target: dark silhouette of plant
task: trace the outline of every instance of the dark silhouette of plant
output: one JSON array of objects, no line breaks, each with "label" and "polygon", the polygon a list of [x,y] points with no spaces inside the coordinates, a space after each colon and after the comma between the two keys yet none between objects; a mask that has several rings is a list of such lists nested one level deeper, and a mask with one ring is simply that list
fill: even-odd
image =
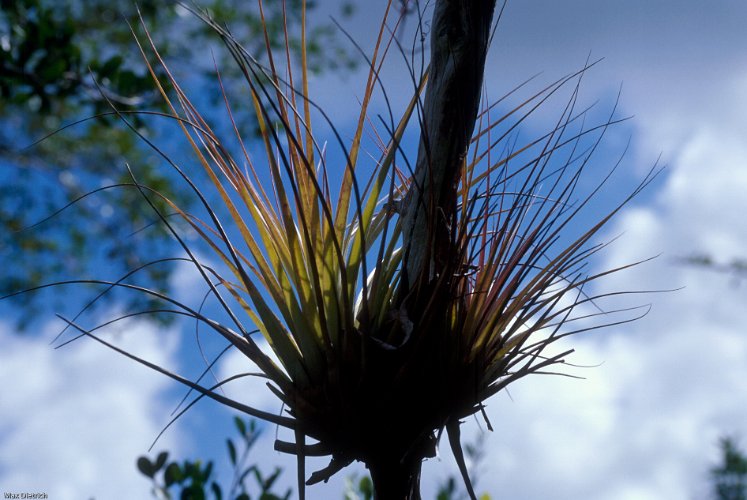
[{"label": "dark silhouette of plant", "polygon": [[[421,467],[443,438],[449,442],[470,498],[475,499],[459,434],[463,419],[480,413],[488,421],[484,402],[516,380],[534,373],[554,373],[573,350],[557,342],[579,332],[633,321],[648,308],[602,309],[605,299],[632,292],[591,290],[589,284],[636,264],[592,272],[588,264],[607,245],[596,241],[599,232],[656,174],[652,171],[633,192],[607,211],[584,220],[615,167],[585,194],[578,192],[606,130],[618,121],[614,108],[605,122],[589,127],[586,123],[588,109],[578,109],[579,81],[590,65],[545,87],[505,111],[504,100],[481,104],[483,70],[493,29],[494,0],[436,0],[430,24],[430,65],[417,64],[418,50],[407,56],[395,36],[398,20],[390,2],[372,54],[367,59],[369,74],[354,131],[344,138],[309,96],[309,66],[303,42],[299,61],[294,61],[289,40],[279,55],[268,42],[265,65],[247,51],[224,25],[195,10],[221,37],[245,80],[266,154],[261,160],[246,148],[238,125],[233,127],[234,142],[214,131],[188,97],[149,36],[138,43],[170,118],[182,128],[188,149],[207,181],[196,183],[194,174],[164,153],[109,101],[123,122],[163,158],[197,200],[201,213],[189,211],[140,179],[133,168],[128,187],[137,190],[184,252],[173,259],[191,263],[223,315],[209,318],[202,310],[130,281],[82,280],[77,281],[146,294],[165,304],[157,309],[126,314],[169,313],[190,317],[212,330],[257,367],[257,371],[238,374],[209,386],[201,382],[217,359],[194,381],[125,351],[103,338],[76,318],[64,318],[69,327],[183,384],[203,396],[292,432],[294,441],[276,440],[275,449],[296,456],[299,497],[305,498],[305,486],[325,481],[357,459],[368,467],[376,500],[419,499]],[[379,72],[388,53],[399,49],[408,62],[414,95],[398,117],[392,110],[373,127],[369,108],[376,89],[388,97]],[[260,377],[283,405],[282,414],[270,413],[225,396],[220,387],[242,377]],[[565,88],[570,93],[552,129],[523,143],[516,130],[536,111]],[[403,134],[413,119],[420,125],[420,143],[414,164],[404,152]],[[306,456],[329,456],[330,465],[307,476]],[[369,124],[381,152],[369,161],[363,138]],[[319,136],[326,127],[342,160],[335,164]],[[226,114],[235,126],[229,94],[224,92]],[[424,40],[422,14],[418,8],[420,26],[414,40]],[[256,335],[261,334],[273,355],[264,350]],[[300,40],[307,40],[302,20]]]},{"label": "dark silhouette of plant", "polygon": [[[233,469],[231,484],[227,487],[223,487],[213,478],[214,462],[199,460],[169,461],[169,453],[165,451],[158,453],[153,461],[146,456],[139,457],[137,461],[137,469],[153,483],[152,494],[157,499],[179,499],[250,500],[254,498],[261,500],[287,500],[291,495],[291,490],[286,491],[282,497],[271,490],[283,471],[277,466],[271,474],[264,475],[257,464],[250,460],[250,453],[261,433],[254,419],[245,420],[234,416],[233,423],[239,435],[239,440],[226,439],[227,453]],[[364,475],[359,478],[352,476],[346,480],[347,486],[342,500],[373,500],[373,484],[369,475]],[[453,476],[449,476],[441,484],[436,494],[436,500],[456,500],[463,497]],[[468,445],[466,451],[469,456],[478,463],[481,459],[481,454],[476,451],[475,445]],[[484,493],[479,500],[490,500],[490,496]]]}]

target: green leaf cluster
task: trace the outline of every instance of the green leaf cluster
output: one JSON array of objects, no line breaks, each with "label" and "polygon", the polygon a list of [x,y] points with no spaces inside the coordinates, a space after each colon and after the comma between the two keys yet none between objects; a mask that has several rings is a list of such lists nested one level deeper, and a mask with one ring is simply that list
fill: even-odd
[{"label": "green leaf cluster", "polygon": [[165,451],[158,454],[153,461],[144,455],[137,459],[137,467],[141,474],[150,479],[153,485],[152,492],[153,496],[160,499],[201,500],[209,499],[218,500],[228,499],[235,500],[289,500],[291,493],[290,489],[281,495],[272,491],[282,471],[278,466],[269,474],[263,473],[258,465],[249,462],[249,453],[260,434],[254,420],[245,421],[236,416],[234,422],[239,435],[238,439],[227,439],[227,446],[230,462],[234,469],[232,482],[228,487],[222,486],[214,477],[214,463],[208,460],[205,464],[200,460],[169,461],[169,453]]},{"label": "green leaf cluster", "polygon": [[720,443],[721,453],[721,463],[710,470],[714,493],[716,500],[747,500],[747,457],[738,447],[735,439],[727,437],[722,439]]}]

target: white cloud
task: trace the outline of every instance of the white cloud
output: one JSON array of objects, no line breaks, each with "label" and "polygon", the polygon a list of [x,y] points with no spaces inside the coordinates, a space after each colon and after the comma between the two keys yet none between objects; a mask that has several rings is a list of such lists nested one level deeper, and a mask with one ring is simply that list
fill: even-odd
[{"label": "white cloud", "polygon": [[731,304],[732,315],[707,314],[708,298],[700,311],[689,307],[694,297],[724,291],[722,280],[705,277],[686,290],[657,297],[654,313],[633,327],[610,334],[600,333],[575,342],[579,352],[574,361],[584,363],[604,363],[599,367],[573,371],[587,378],[582,381],[562,379],[535,378],[520,382],[511,389],[513,401],[501,395],[489,405],[496,434],[489,437],[490,449],[485,467],[491,471],[481,485],[489,491],[500,492],[510,498],[541,499],[605,498],[619,500],[630,498],[692,498],[704,487],[709,463],[713,458],[718,435],[746,431],[742,410],[747,402],[747,340],[739,330],[747,315],[738,311],[739,297],[721,297]]},{"label": "white cloud", "polygon": [[[0,487],[5,492],[45,492],[54,499],[107,498],[149,498],[150,484],[135,468],[135,459],[145,453],[152,440],[162,428],[173,400],[165,397],[168,380],[89,339],[81,339],[60,350],[54,350],[49,343],[60,323],[45,325],[42,336],[24,336],[14,333],[8,324],[0,324],[0,383],[3,388],[0,406]],[[174,336],[145,323],[126,322],[118,333],[103,334],[121,346],[159,364],[172,365],[176,346]],[[161,445],[178,453],[186,447],[176,439],[176,432],[170,432],[161,440]]]}]

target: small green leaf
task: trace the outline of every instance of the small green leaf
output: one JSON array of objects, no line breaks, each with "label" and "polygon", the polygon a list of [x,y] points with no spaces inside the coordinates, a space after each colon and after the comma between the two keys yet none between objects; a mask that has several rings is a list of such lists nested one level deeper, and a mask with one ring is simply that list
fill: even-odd
[{"label": "small green leaf", "polygon": [[180,496],[181,500],[205,500],[205,493],[203,489],[201,484],[195,483],[183,489]]},{"label": "small green leaf", "polygon": [[119,55],[115,55],[104,63],[99,72],[102,77],[112,77],[115,72],[119,69],[123,62],[123,58]]},{"label": "small green leaf", "polygon": [[231,439],[227,439],[227,443],[229,454],[229,455],[232,465],[236,466],[236,458],[237,456],[235,447]]},{"label": "small green leaf", "polygon": [[175,483],[181,482],[184,476],[182,470],[176,462],[172,462],[166,469],[164,474],[164,478],[166,487],[168,487]]},{"label": "small green leaf", "polygon": [[142,456],[137,459],[137,467],[141,473],[148,477],[153,478],[157,470],[148,458],[144,456]]},{"label": "small green leaf", "polygon": [[219,485],[214,481],[211,484],[211,490],[216,500],[222,500],[222,491]]},{"label": "small green leaf", "polygon": [[65,61],[60,59],[54,60],[50,60],[45,58],[41,61],[45,64],[41,64],[34,70],[38,72],[38,76],[44,81],[52,83],[58,81],[63,77],[64,73],[68,66]]},{"label": "small green leaf", "polygon": [[116,83],[116,88],[118,92],[124,95],[130,95],[136,93],[138,89],[138,77],[133,71],[129,70],[122,70],[117,74]]},{"label": "small green leaf", "polygon": [[350,17],[354,14],[355,10],[355,5],[351,2],[347,1],[342,4],[341,10],[342,16],[346,18]]},{"label": "small green leaf", "polygon": [[168,452],[164,451],[165,452],[162,452],[158,455],[154,464],[154,470],[157,471],[161,469],[165,464],[168,458]]},{"label": "small green leaf", "polygon": [[252,466],[243,471],[243,472],[239,477],[238,482],[239,484],[243,484],[247,476],[256,469],[256,466]]},{"label": "small green leaf", "polygon": [[186,477],[195,478],[199,473],[199,460],[195,462],[191,462],[187,460],[184,463],[183,470]]},{"label": "small green leaf", "polygon": [[273,473],[268,477],[261,482],[262,489],[266,492],[270,490],[282,471],[282,469],[276,467]]},{"label": "small green leaf", "polygon": [[369,500],[373,498],[373,486],[371,478],[367,474],[359,480],[358,488],[360,492],[365,500]]},{"label": "small green leaf", "polygon": [[203,482],[207,482],[212,472],[213,466],[213,462],[209,461],[203,470],[200,475],[200,481]]},{"label": "small green leaf", "polygon": [[246,436],[247,432],[246,426],[244,422],[240,417],[236,416],[235,418],[234,416],[234,422],[239,432],[242,436]]}]

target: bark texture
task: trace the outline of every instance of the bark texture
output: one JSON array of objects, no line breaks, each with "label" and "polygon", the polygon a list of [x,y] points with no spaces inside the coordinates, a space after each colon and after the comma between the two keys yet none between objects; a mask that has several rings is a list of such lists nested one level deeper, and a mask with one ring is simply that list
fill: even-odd
[{"label": "bark texture", "polygon": [[[451,224],[455,212],[457,195],[456,189],[479,109],[484,69],[496,0],[436,0],[431,27],[431,59],[429,77],[423,107],[421,140],[413,179],[401,213],[404,232],[404,274],[400,289],[404,316],[433,334],[427,336],[430,341],[438,341],[438,329],[447,319],[438,316],[449,308],[439,306],[439,296],[448,294],[449,286],[430,287],[450,265],[453,258]],[[426,422],[417,419],[409,425],[407,415],[402,415],[396,428],[386,430],[378,445],[378,451],[365,460],[372,476],[376,500],[420,500],[420,471],[423,458],[434,455],[435,440],[430,431],[442,424],[434,421]],[[413,347],[405,342],[396,354],[405,360]],[[422,406],[416,414],[428,414],[428,403],[410,394],[412,400],[421,401]],[[417,363],[411,364],[410,369],[417,369]],[[412,435],[419,436],[413,445]],[[421,355],[426,347],[419,345]],[[427,395],[436,399],[442,395]],[[400,408],[408,408],[404,401]]]},{"label": "bark texture", "polygon": [[405,247],[406,286],[411,287],[417,283],[426,284],[435,279],[449,257],[450,223],[455,210],[456,186],[475,123],[480,101],[484,69],[496,0],[438,0],[435,6],[431,28],[431,57],[429,79],[424,102],[421,138],[413,181],[406,197],[403,212]]}]

